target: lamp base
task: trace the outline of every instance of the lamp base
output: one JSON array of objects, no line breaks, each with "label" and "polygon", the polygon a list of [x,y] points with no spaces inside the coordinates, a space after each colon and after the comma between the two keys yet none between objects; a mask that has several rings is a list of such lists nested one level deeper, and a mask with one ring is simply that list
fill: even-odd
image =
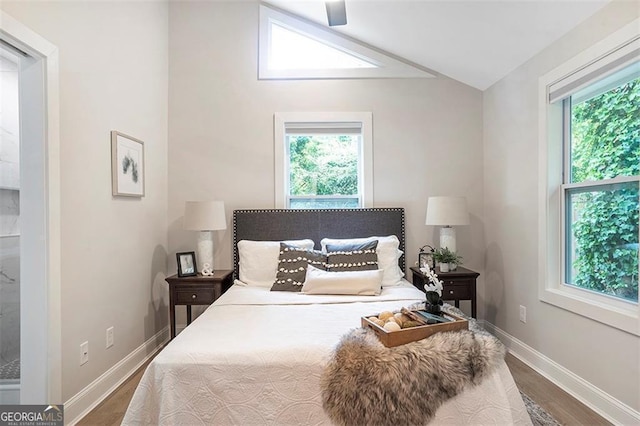
[{"label": "lamp base", "polygon": [[456,252],[456,240],[455,229],[449,226],[445,226],[440,229],[440,248],[448,248],[451,252]]},{"label": "lamp base", "polygon": [[212,231],[201,231],[198,233],[197,250],[197,265],[200,273],[202,273],[204,268],[204,264],[208,264],[211,271],[213,270],[213,240]]}]

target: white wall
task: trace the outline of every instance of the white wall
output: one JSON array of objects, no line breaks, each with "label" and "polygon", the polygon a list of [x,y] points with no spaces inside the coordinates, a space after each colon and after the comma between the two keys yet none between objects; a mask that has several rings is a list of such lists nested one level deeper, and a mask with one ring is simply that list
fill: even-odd
[{"label": "white wall", "polygon": [[[542,302],[538,300],[538,251],[538,162],[538,78],[634,19],[640,14],[637,2],[615,1],[486,91],[483,98],[484,112],[484,208],[486,248],[485,299],[480,303],[485,305],[485,319],[543,354],[583,379],[637,411],[640,407],[640,341],[638,337]],[[519,304],[527,307],[527,324],[519,322]]]},{"label": "white wall", "polygon": [[[15,2],[4,0],[0,8],[57,46],[60,54],[60,116],[62,279],[62,389],[65,402],[167,325],[167,289],[164,281],[167,253],[167,141],[168,7],[165,2]],[[110,130],[117,130],[145,141],[146,179],[146,196],[141,199],[112,198],[111,193]],[[89,340],[89,363],[79,366],[79,344]],[[115,346],[105,350],[105,332],[109,326],[115,326]]]},{"label": "white wall", "polygon": [[[437,242],[438,228],[424,226],[427,196],[455,194],[468,196],[473,225],[458,229],[458,246],[468,267],[481,271],[483,263],[482,206],[482,92],[448,78],[424,79],[269,81],[257,81],[258,2],[182,2],[170,4],[169,75],[169,137],[169,246],[171,252],[195,249],[196,233],[181,230],[185,200],[219,199],[225,201],[229,225],[234,208],[274,208],[274,161],[273,116],[275,112],[306,111],[369,111],[373,112],[374,158],[374,203],[376,207],[402,207],[406,208],[408,264],[417,261],[417,249],[424,244]],[[215,233],[218,240],[215,260],[218,267],[232,267],[231,226],[227,230]],[[172,257],[169,269],[175,271],[175,261]]]}]

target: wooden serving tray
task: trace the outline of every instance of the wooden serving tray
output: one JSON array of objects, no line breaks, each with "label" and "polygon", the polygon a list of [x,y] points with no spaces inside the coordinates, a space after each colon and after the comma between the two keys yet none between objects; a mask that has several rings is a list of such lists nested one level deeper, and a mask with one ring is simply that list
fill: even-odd
[{"label": "wooden serving tray", "polygon": [[426,338],[438,332],[462,330],[468,329],[468,320],[462,317],[447,313],[445,313],[445,316],[455,319],[454,321],[445,323],[424,325],[403,329],[396,331],[389,331],[367,319],[367,317],[361,317],[361,321],[362,327],[372,329],[385,347],[393,347],[402,345],[408,343]]}]

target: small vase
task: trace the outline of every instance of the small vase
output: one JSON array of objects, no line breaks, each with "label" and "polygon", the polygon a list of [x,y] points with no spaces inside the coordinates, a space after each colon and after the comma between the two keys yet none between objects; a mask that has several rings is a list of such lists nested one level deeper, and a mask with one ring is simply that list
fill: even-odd
[{"label": "small vase", "polygon": [[436,315],[440,315],[441,313],[440,305],[438,304],[431,304],[427,302],[425,305],[425,311],[432,314]]},{"label": "small vase", "polygon": [[455,263],[449,263],[449,271],[455,271],[457,268],[457,264]]},{"label": "small vase", "polygon": [[447,263],[440,263],[440,271],[443,272],[449,272],[449,264]]},{"label": "small vase", "polygon": [[437,292],[431,291],[426,291],[425,311],[429,313],[439,315],[441,312],[440,306],[442,302],[441,301],[440,296]]}]

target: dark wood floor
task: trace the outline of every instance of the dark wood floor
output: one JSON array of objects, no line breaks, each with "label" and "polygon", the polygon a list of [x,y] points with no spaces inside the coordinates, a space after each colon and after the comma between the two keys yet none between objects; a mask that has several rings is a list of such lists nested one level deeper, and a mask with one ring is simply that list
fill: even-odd
[{"label": "dark wood floor", "polygon": [[[576,400],[557,386],[550,382],[512,355],[507,355],[506,362],[520,390],[526,394],[548,412],[559,422],[564,425],[611,425],[607,421]],[[136,387],[139,382],[146,367],[145,365],[106,399],[79,422],[79,426],[115,426],[120,425]]]}]

